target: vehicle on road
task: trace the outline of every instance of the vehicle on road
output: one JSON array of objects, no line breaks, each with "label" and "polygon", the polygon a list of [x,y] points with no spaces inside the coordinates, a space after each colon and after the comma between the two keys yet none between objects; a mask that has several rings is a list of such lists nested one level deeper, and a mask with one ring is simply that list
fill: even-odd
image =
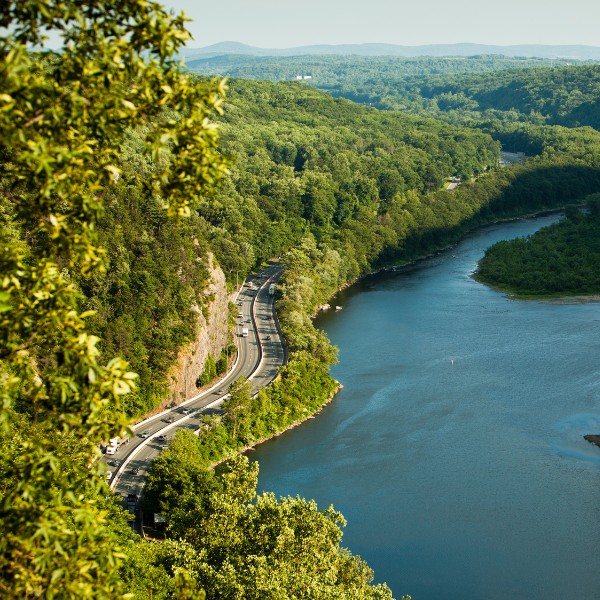
[{"label": "vehicle on road", "polygon": [[113,473],[112,471],[107,471],[106,474],[106,481],[110,481],[112,479]]},{"label": "vehicle on road", "polygon": [[165,418],[163,421],[167,423],[174,423],[176,420],[176,418],[172,416]]},{"label": "vehicle on road", "polygon": [[148,438],[150,436],[150,432],[146,430],[140,434],[140,437],[144,439]]},{"label": "vehicle on road", "polygon": [[269,294],[270,296],[274,296],[275,292],[275,284],[273,283],[271,283],[269,287]]},{"label": "vehicle on road", "polygon": [[165,441],[167,440],[167,436],[163,434],[157,437],[159,438],[156,438],[160,441]]},{"label": "vehicle on road", "polygon": [[115,437],[110,439],[110,440],[106,447],[105,452],[108,455],[114,455],[121,447],[129,442],[129,437]]},{"label": "vehicle on road", "polygon": [[251,323],[251,319],[248,319],[244,322],[247,323]]},{"label": "vehicle on road", "polygon": [[123,462],[122,460],[118,460],[118,459],[110,462],[109,464],[114,467],[119,467]]},{"label": "vehicle on road", "polygon": [[248,337],[248,332],[249,332],[247,327],[244,327],[242,330],[242,334],[241,332],[242,337]]},{"label": "vehicle on road", "polygon": [[133,469],[132,467],[131,474],[134,475],[138,475],[140,472],[140,468],[138,467],[134,467]]},{"label": "vehicle on road", "polygon": [[271,340],[271,336],[269,335],[267,335],[265,339],[267,340]]},{"label": "vehicle on road", "polygon": [[193,412],[193,409],[188,407],[185,407],[181,409],[181,413],[185,415],[187,415]]}]

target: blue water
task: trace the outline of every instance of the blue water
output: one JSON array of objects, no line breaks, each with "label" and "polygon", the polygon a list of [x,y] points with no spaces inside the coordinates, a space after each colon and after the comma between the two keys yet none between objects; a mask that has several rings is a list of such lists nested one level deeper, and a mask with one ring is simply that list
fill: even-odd
[{"label": "blue water", "polygon": [[469,278],[486,247],[498,240],[526,235],[557,219],[553,216],[492,226],[469,236],[460,245],[407,270],[371,276],[334,299],[344,310],[324,316],[317,322],[340,349],[340,361],[332,373],[345,386],[333,402],[315,419],[258,449],[252,456],[260,462],[260,488],[278,494],[314,498],[322,509],[332,504],[348,519],[342,544],[366,560],[375,572],[375,582],[387,582],[397,598],[410,593],[414,600],[594,600],[600,597],[598,546],[600,538],[600,449],[582,440],[585,433],[600,433],[600,304],[553,304],[511,300]]}]

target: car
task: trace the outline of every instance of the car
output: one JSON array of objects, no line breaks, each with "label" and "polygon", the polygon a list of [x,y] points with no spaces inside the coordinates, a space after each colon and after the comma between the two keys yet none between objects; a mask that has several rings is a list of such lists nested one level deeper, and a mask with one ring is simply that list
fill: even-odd
[{"label": "car", "polygon": [[193,409],[188,407],[184,407],[186,408],[181,409],[181,413],[185,415],[187,415],[193,412]]},{"label": "car", "polygon": [[244,322],[247,323],[251,323],[251,319],[248,319]]},{"label": "car", "polygon": [[123,461],[121,460],[114,460],[109,463],[111,466],[118,467],[122,464]]},{"label": "car", "polygon": [[268,340],[272,339],[271,338],[270,334],[269,336],[268,334],[265,339]]},{"label": "car", "polygon": [[145,439],[149,437],[150,436],[150,432],[149,431],[145,431],[140,434],[141,439],[142,438]]},{"label": "car", "polygon": [[113,473],[112,471],[107,471],[106,474],[106,481],[110,481],[112,479]]},{"label": "car", "polygon": [[132,467],[131,474],[134,475],[138,475],[140,472],[140,468],[138,467],[134,467],[133,469]]},{"label": "car", "polygon": [[156,438],[160,441],[165,441],[167,440],[167,436],[163,434],[157,437],[159,438]]},{"label": "car", "polygon": [[159,447],[160,450],[164,450],[168,448],[168,444],[163,444],[159,445]]},{"label": "car", "polygon": [[174,423],[176,420],[176,418],[172,416],[171,416],[164,419],[164,422],[169,423]]}]

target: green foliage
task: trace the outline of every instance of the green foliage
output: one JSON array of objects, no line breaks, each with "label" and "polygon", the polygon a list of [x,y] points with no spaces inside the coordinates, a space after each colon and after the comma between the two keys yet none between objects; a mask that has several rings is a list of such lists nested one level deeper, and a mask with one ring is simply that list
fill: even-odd
[{"label": "green foliage", "polygon": [[[566,218],[558,223],[540,230],[529,238],[500,242],[487,249],[485,256],[480,263],[477,275],[478,280],[517,294],[529,296],[586,295],[600,293],[600,273],[598,269],[600,262],[600,219],[596,211],[591,210],[588,215],[573,207],[566,214]],[[598,198],[593,198],[591,202],[595,205]]]},{"label": "green foliage", "polygon": [[199,387],[206,385],[216,378],[217,374],[217,367],[213,357],[210,353],[206,359],[204,368],[202,373],[196,382],[196,386]]},{"label": "green foliage", "polygon": [[171,599],[184,600],[204,600],[206,595],[198,586],[196,574],[201,563],[195,550],[185,541],[165,540],[159,543],[144,541],[133,546],[128,552],[127,559],[121,567],[120,574],[133,599],[145,599],[149,597],[155,600]]},{"label": "green foliage", "polygon": [[327,56],[262,57],[227,55],[189,61],[187,66],[191,71],[237,78],[264,79],[272,81],[293,80],[298,73],[312,75],[306,82],[337,97],[342,97],[382,109],[407,111],[460,123],[479,118],[480,114],[514,120],[571,126],[586,125],[599,126],[597,110],[599,69],[597,65],[586,65],[573,60],[509,57],[496,55],[457,57]]},{"label": "green foliage", "polygon": [[250,381],[240,378],[231,385],[229,391],[229,395],[223,404],[224,419],[224,423],[233,440],[239,439],[243,442],[247,438],[248,430],[250,423],[250,409],[252,401]]},{"label": "green foliage", "polygon": [[[314,502],[290,497],[276,500],[273,494],[256,495],[258,464],[248,464],[246,457],[238,456],[227,464],[221,477],[215,480],[214,488],[182,493],[167,511],[171,536],[180,540],[179,553],[171,552],[168,561],[171,571],[193,565],[192,574],[198,585],[210,591],[210,598],[286,599],[296,597],[319,599],[391,599],[391,593],[385,585],[370,586],[373,573],[363,561],[340,546],[342,535],[341,529],[345,524],[343,517],[331,507],[319,512]],[[157,564],[156,553],[146,546],[139,549],[145,564]],[[144,594],[142,576],[138,576],[134,586],[141,598]],[[194,463],[182,460],[180,470],[195,469]],[[148,582],[145,589],[147,594],[152,583]],[[149,560],[142,556],[150,550]]]},{"label": "green foliage", "polygon": [[[443,112],[462,110],[472,110],[483,113],[493,111],[497,114],[514,112],[518,114],[519,120],[542,124],[559,125],[574,127],[585,125],[600,129],[600,119],[597,108],[600,92],[600,65],[568,65],[570,66],[502,70],[483,76],[479,75],[455,77],[433,80],[421,86],[421,95],[437,101],[437,107]],[[459,96],[465,100],[461,105],[443,102],[444,98]]]},{"label": "green foliage", "polygon": [[[1,393],[0,442],[12,449],[2,467],[0,566],[0,594],[5,597],[114,598],[124,595],[117,570],[123,555],[123,536],[111,526],[115,508],[106,504],[103,477],[94,463],[99,442],[120,434],[126,427],[124,398],[133,390],[135,377],[123,360],[106,356],[100,361],[97,339],[86,324],[92,315],[80,308],[82,297],[74,280],[101,277],[106,267],[106,254],[97,227],[111,191],[120,185],[119,151],[128,130],[154,122],[143,138],[143,153],[159,166],[148,178],[151,195],[167,215],[186,215],[226,169],[216,150],[217,129],[206,120],[219,106],[223,89],[217,84],[195,84],[179,71],[171,56],[190,35],[183,28],[183,18],[170,16],[156,3],[125,0],[119,3],[69,4],[54,1],[8,2],[0,18],[0,77],[1,189],[3,216],[11,226],[0,234],[0,363]],[[31,54],[27,48],[43,45],[43,34],[48,28],[60,32],[65,46],[60,54]],[[151,277],[139,276],[140,286],[151,292]],[[167,107],[184,117],[168,118]],[[26,243],[14,239],[18,230]]]}]

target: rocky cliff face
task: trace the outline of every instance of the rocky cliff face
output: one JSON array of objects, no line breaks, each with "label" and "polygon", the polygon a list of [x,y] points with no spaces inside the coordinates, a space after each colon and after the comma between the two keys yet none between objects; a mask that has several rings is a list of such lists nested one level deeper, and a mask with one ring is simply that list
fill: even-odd
[{"label": "rocky cliff face", "polygon": [[178,356],[176,364],[170,369],[169,376],[171,383],[168,397],[164,400],[162,408],[166,407],[173,401],[178,404],[197,394],[196,381],[203,371],[206,359],[209,353],[217,360],[230,338],[230,333],[228,327],[228,306],[229,298],[227,294],[224,272],[214,264],[213,254],[208,254],[207,263],[210,274],[209,282],[204,292],[207,301],[204,310],[197,309],[197,339],[180,350]]}]

